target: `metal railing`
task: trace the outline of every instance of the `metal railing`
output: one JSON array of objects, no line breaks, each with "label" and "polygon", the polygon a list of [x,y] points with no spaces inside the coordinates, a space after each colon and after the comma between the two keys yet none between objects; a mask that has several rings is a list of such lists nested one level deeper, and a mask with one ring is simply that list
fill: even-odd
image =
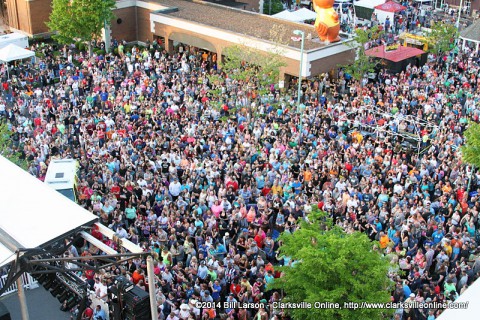
[{"label": "metal railing", "polygon": [[[23,273],[21,277],[24,289],[33,289],[38,287],[38,281],[34,279],[31,275],[27,273]],[[3,296],[16,292],[17,292],[17,283],[15,282],[1,295]],[[0,289],[1,287],[2,289],[6,282],[8,275],[2,275],[0,279]]]}]

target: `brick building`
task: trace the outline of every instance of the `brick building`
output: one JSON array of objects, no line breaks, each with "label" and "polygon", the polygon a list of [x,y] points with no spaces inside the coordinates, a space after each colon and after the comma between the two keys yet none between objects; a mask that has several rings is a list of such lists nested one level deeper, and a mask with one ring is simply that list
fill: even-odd
[{"label": "brick building", "polygon": [[[267,52],[274,50],[282,54],[288,65],[282,71],[288,81],[288,76],[298,76],[300,65],[300,42],[291,39],[294,30],[302,30],[306,36],[304,46],[302,76],[307,77],[331,71],[340,64],[344,64],[353,59],[354,54],[347,42],[352,40],[346,38],[340,43],[326,44],[319,41],[313,26],[281,20],[250,11],[223,6],[208,2],[193,0],[154,0],[150,1],[130,0],[118,0],[115,12],[116,17],[111,24],[111,37],[129,42],[143,42],[157,38],[161,38],[167,50],[172,50],[174,43],[182,43],[215,53],[222,60],[222,50],[226,47],[237,44],[243,45]],[[29,35],[45,34],[48,30],[44,22],[48,20],[51,0],[8,0],[9,23],[12,29],[19,30]],[[282,30],[283,41],[272,41],[272,30]],[[36,12],[34,20],[32,12]]]}]

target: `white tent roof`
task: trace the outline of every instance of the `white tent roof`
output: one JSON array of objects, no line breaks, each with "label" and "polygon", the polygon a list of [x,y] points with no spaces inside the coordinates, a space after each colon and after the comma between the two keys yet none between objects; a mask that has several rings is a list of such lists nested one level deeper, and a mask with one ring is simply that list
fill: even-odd
[{"label": "white tent roof", "polygon": [[374,9],[375,6],[380,5],[386,2],[386,0],[359,0],[361,1],[354,2],[354,5],[358,7],[362,7],[367,8]]},{"label": "white tent roof", "polygon": [[35,55],[35,53],[29,50],[25,49],[22,48],[14,44],[10,44],[5,47],[1,49],[0,50],[0,61],[9,62],[11,61],[25,59],[31,57]]},{"label": "white tent roof", "polygon": [[312,20],[316,19],[316,12],[313,11],[306,8],[302,8],[298,10],[293,12],[295,15],[302,19],[301,21],[308,20]]},{"label": "white tent roof", "polygon": [[287,10],[285,10],[271,16],[280,19],[292,21],[293,20],[291,20],[293,16],[291,11]]},{"label": "white tent roof", "polygon": [[15,250],[19,248],[38,248],[54,240],[60,239],[75,230],[83,226],[90,225],[97,221],[97,217],[59,193],[0,155],[0,235],[0,267],[14,259]]},{"label": "white tent roof", "polygon": [[454,303],[467,303],[469,304],[453,309],[455,308],[446,309],[438,318],[438,320],[478,320],[480,312],[480,303],[478,303],[478,297],[480,297],[480,279],[478,279],[468,287],[465,291]]},{"label": "white tent roof", "polygon": [[301,8],[300,10],[294,11],[285,10],[272,16],[273,17],[285,20],[296,22],[301,22],[307,20],[311,20],[316,18],[316,14],[315,12],[305,8]]}]

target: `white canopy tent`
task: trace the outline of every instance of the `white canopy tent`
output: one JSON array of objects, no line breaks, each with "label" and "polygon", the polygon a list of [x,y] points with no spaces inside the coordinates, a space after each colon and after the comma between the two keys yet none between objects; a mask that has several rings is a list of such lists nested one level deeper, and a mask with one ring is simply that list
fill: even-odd
[{"label": "white canopy tent", "polygon": [[0,155],[0,175],[2,179],[0,186],[0,239],[0,268],[15,259],[15,250],[23,248],[28,249],[41,247],[63,238],[84,226],[90,226],[98,220],[97,216],[84,209],[6,159]]},{"label": "white canopy tent", "polygon": [[375,6],[382,4],[386,2],[386,0],[361,0],[354,2],[354,4],[357,7],[363,7],[371,9],[374,9]]},{"label": "white canopy tent", "polygon": [[295,22],[302,22],[306,20],[313,20],[317,17],[315,12],[305,8],[301,8],[300,10],[294,11],[285,10],[272,16],[273,17],[284,20]]},{"label": "white canopy tent", "polygon": [[8,44],[8,45],[1,49],[0,50],[0,61],[5,62],[7,65],[7,71],[9,77],[8,64],[8,63],[12,61],[26,59],[35,56],[35,52],[20,47],[14,44]]},{"label": "white canopy tent", "polygon": [[310,10],[306,8],[302,8],[293,12],[296,16],[297,16],[303,20],[300,21],[310,20],[315,20],[317,15],[315,11]]},{"label": "white canopy tent", "polygon": [[14,44],[10,44],[5,47],[1,49],[0,50],[0,60],[4,62],[7,62],[29,58],[35,55],[35,53],[34,52],[20,47]]}]

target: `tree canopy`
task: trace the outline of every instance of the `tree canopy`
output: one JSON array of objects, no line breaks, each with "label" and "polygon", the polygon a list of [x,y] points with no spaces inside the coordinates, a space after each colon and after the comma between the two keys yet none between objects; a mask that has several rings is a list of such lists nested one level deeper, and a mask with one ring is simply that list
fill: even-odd
[{"label": "tree canopy", "polygon": [[375,26],[371,28],[366,30],[364,30],[359,28],[355,30],[354,40],[351,45],[353,47],[356,49],[356,57],[353,63],[340,66],[357,81],[361,81],[365,74],[372,72],[375,72],[375,69],[379,62],[373,58],[365,54],[365,46],[368,42],[376,40],[383,35],[384,32],[377,27],[379,26]]},{"label": "tree canopy", "polygon": [[6,123],[0,123],[0,155],[6,158],[20,167],[25,170],[27,169],[28,165],[26,159],[22,158],[22,154],[19,150],[19,148],[15,146],[14,142],[20,137],[14,137],[14,133],[11,131]]},{"label": "tree canopy", "polygon": [[281,0],[264,0],[263,5],[263,12],[264,14],[273,15],[283,11],[284,9],[283,4]]},{"label": "tree canopy", "polygon": [[474,122],[470,122],[467,129],[464,133],[465,140],[465,145],[461,147],[462,159],[466,162],[479,168],[480,168],[480,124]]},{"label": "tree canopy", "polygon": [[281,301],[294,303],[305,302],[313,303],[318,302],[340,303],[340,309],[291,309],[285,310],[295,319],[313,320],[322,319],[377,319],[386,318],[391,310],[373,309],[354,309],[343,308],[345,302],[358,302],[384,303],[390,301],[390,289],[393,283],[388,277],[389,262],[376,251],[372,249],[373,244],[365,234],[357,232],[348,234],[338,227],[333,225],[331,219],[327,218],[324,212],[314,208],[308,218],[309,222],[304,221],[300,223],[300,228],[292,234],[283,233],[280,238],[283,243],[280,249],[280,254],[291,258],[294,263],[290,266],[281,267],[283,276],[274,281],[272,288],[284,290],[286,297]]},{"label": "tree canopy", "polygon": [[455,39],[458,37],[458,30],[453,24],[442,22],[435,22],[431,27],[431,31],[427,37],[429,45],[429,51],[430,51],[436,54],[442,54],[451,50],[454,46]]},{"label": "tree canopy", "polygon": [[65,44],[69,44],[79,40],[88,42],[101,36],[101,32],[105,25],[105,20],[109,25],[114,16],[112,11],[116,4],[115,0],[52,0],[52,10],[49,21],[46,23],[51,32],[56,32],[53,36],[55,40]]},{"label": "tree canopy", "polygon": [[282,55],[282,49],[279,45],[286,43],[289,39],[283,26],[275,25],[270,31],[269,39],[276,44],[267,52],[242,44],[235,45],[225,48],[222,53],[224,57],[223,61],[218,66],[221,72],[215,73],[208,76],[211,85],[209,93],[217,99],[221,105],[221,102],[229,98],[222,92],[221,86],[226,85],[226,78],[247,90],[253,91],[259,96],[269,93],[270,85],[278,83],[281,68],[287,65],[285,60]]}]

